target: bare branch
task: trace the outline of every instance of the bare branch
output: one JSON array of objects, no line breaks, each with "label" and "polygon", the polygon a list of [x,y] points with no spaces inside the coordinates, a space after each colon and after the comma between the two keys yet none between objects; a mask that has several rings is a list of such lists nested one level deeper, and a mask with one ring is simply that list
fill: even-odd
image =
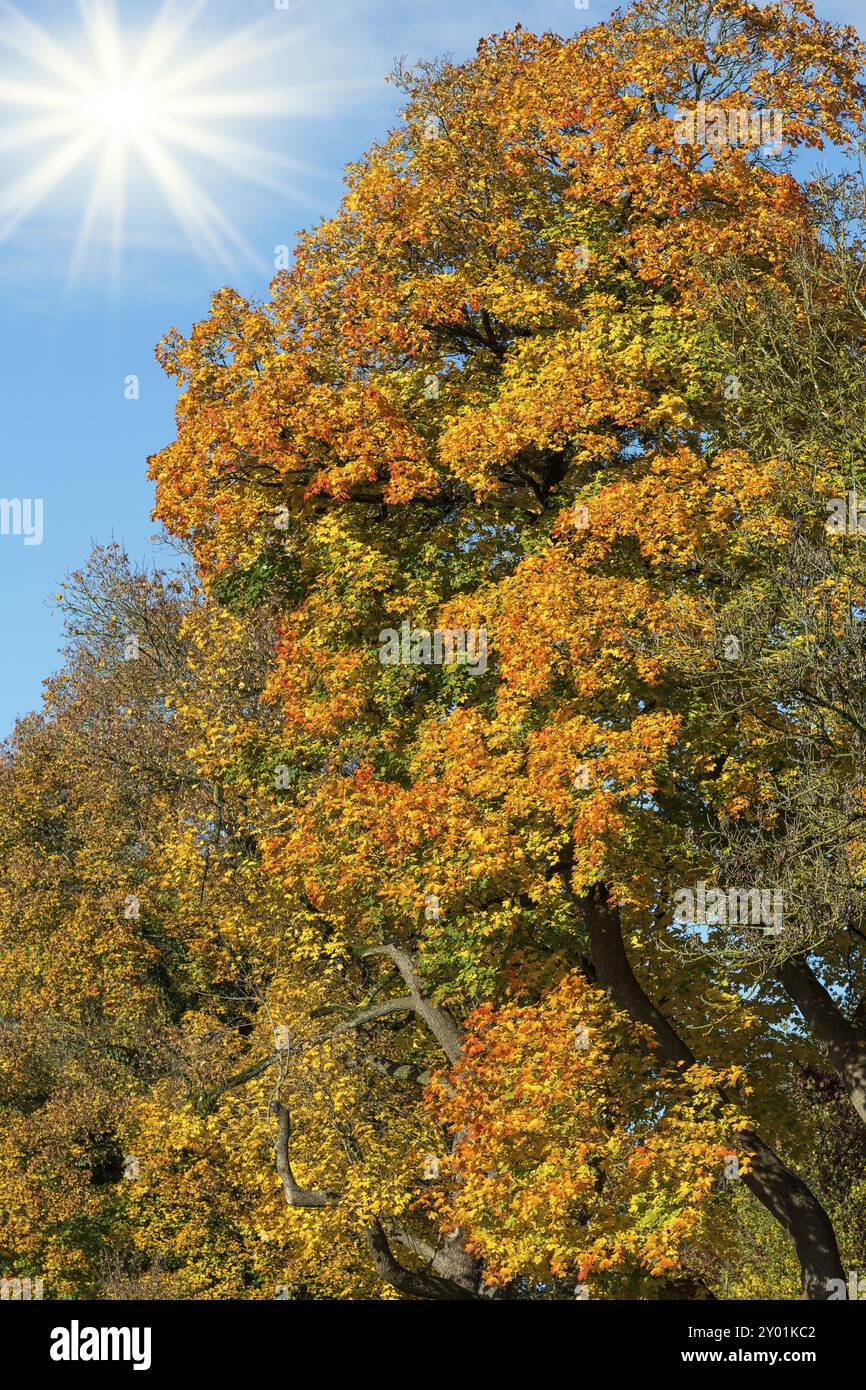
[{"label": "bare branch", "polygon": [[278,1117],[278,1130],[275,1142],[275,1159],[277,1172],[281,1179],[287,1204],[292,1207],[319,1208],[335,1206],[339,1201],[339,1194],[331,1189],[317,1190],[305,1190],[300,1188],[295,1180],[288,1154],[288,1145],[291,1132],[291,1121],[287,1106],[280,1101],[271,1101],[270,1110]]},{"label": "bare branch", "polygon": [[258,1061],[243,1071],[228,1078],[211,1091],[200,1094],[198,1101],[199,1108],[202,1113],[206,1113],[211,1110],[217,1099],[226,1091],[245,1084],[249,1081],[263,1074],[272,1063],[274,1057],[268,1056]]},{"label": "bare branch", "polygon": [[410,991],[412,1011],[424,1022],[437,1041],[451,1063],[456,1063],[461,1051],[460,1034],[455,1020],[448,1010],[432,1005],[423,995],[415,970],[412,956],[406,951],[391,942],[382,945],[369,948],[363,952],[364,956],[386,956],[394,963]]},{"label": "bare branch", "polygon": [[364,1062],[374,1070],[393,1079],[412,1082],[425,1088],[429,1084],[431,1075],[429,1070],[416,1064],[407,1062],[398,1063],[375,1055],[363,1053]]},{"label": "bare branch", "polygon": [[397,1012],[415,1012],[415,1003],[413,998],[406,996],[382,1002],[364,1009],[353,1017],[342,1022],[333,1031],[314,1040],[315,1042],[328,1040],[335,1037],[344,1032],[359,1028],[364,1024]]}]

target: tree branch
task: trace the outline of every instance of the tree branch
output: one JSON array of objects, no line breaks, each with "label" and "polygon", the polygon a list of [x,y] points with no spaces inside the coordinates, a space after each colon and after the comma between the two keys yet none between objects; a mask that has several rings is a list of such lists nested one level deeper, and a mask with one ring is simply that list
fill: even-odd
[{"label": "tree branch", "polygon": [[805,957],[786,960],[776,971],[776,976],[798,1009],[815,1038],[826,1050],[830,1063],[845,1085],[849,1098],[861,1121],[866,1125],[866,1038],[844,1015],[809,966]]},{"label": "tree branch", "polygon": [[365,1236],[376,1271],[383,1280],[400,1292],[410,1297],[431,1301],[479,1301],[479,1294],[452,1279],[429,1272],[407,1270],[395,1259],[386,1235],[380,1222],[376,1220],[366,1229]]},{"label": "tree branch", "polygon": [[299,1187],[294,1176],[288,1154],[288,1145],[291,1132],[291,1121],[287,1106],[282,1101],[271,1101],[270,1110],[278,1117],[278,1129],[275,1144],[275,1160],[276,1170],[282,1182],[287,1204],[292,1207],[319,1208],[336,1206],[340,1199],[338,1193],[330,1189],[318,1190],[304,1190]]},{"label": "tree branch", "polygon": [[410,992],[409,1007],[426,1025],[452,1064],[456,1062],[461,1052],[460,1035],[456,1022],[449,1011],[430,1004],[421,991],[412,956],[406,951],[391,942],[364,950],[363,956],[385,956],[393,961]]}]

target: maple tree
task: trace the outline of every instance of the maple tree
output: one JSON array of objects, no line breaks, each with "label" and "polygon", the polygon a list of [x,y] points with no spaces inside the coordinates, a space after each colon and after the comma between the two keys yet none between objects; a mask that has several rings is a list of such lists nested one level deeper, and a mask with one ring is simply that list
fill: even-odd
[{"label": "maple tree", "polygon": [[[146,1288],[163,1296],[485,1298],[590,1297],[829,1296],[863,1252],[857,1176],[823,1171],[813,1151],[823,1125],[841,1134],[863,1107],[862,963],[856,900],[862,876],[860,745],[852,742],[861,613],[857,543],[827,538],[821,498],[848,481],[862,311],[859,245],[827,236],[840,195],[805,184],[761,146],[682,139],[682,110],[778,111],[786,150],[856,142],[861,126],[860,46],[852,31],[819,22],[806,2],[757,7],[738,0],[645,0],[570,39],[517,31],[483,40],[473,61],[396,72],[407,101],[403,123],[350,170],[340,211],[304,238],[262,305],[224,288],[188,337],[172,331],[158,352],[181,389],[176,439],[151,460],[159,518],[191,559],[190,577],[136,575],[116,552],[100,553],[64,592],[71,642],[66,670],[50,684],[45,715],[20,725],[3,768],[0,843],[22,871],[0,890],[0,1012],[12,1042],[5,1074],[4,1256],[10,1269],[40,1265],[63,1291]],[[773,886],[795,907],[775,937],[712,925],[703,950],[671,907],[675,891],[700,879]],[[473,634],[462,659],[435,658],[434,634]],[[844,892],[820,855],[828,833],[845,847]],[[827,427],[830,383],[848,382],[847,417]],[[797,619],[804,609],[821,614],[820,636],[804,648]],[[736,636],[745,658],[725,665],[724,636]],[[829,887],[806,925],[811,881]]]}]

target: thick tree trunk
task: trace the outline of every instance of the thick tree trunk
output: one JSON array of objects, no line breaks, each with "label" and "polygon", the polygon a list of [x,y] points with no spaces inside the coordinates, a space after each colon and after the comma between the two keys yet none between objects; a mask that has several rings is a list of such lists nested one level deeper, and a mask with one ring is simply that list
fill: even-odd
[{"label": "thick tree trunk", "polygon": [[[833,1227],[825,1211],[807,1185],[789,1169],[774,1151],[753,1131],[740,1136],[746,1149],[753,1155],[751,1169],[742,1179],[749,1189],[779,1222],[794,1244],[801,1267],[804,1299],[827,1300],[831,1291],[846,1286]],[[589,935],[591,954],[598,982],[615,1004],[637,1022],[651,1026],[659,1045],[660,1056],[667,1064],[687,1069],[698,1061],[671,1024],[647,996],[633,971],[623,944],[619,911],[610,907],[604,887],[579,900]]]},{"label": "thick tree trunk", "polygon": [[455,1284],[465,1289],[474,1296],[480,1292],[482,1281],[482,1270],[479,1261],[465,1250],[461,1242],[461,1231],[446,1237],[437,1251],[431,1267],[434,1273],[448,1279]]},{"label": "thick tree trunk", "polygon": [[785,961],[776,972],[777,977],[798,1009],[815,1039],[824,1047],[831,1065],[845,1086],[850,1100],[862,1122],[866,1125],[866,1039],[843,1014],[810,968],[804,957]]},{"label": "thick tree trunk", "polygon": [[406,1296],[427,1301],[474,1301],[480,1298],[478,1291],[480,1281],[478,1266],[456,1241],[441,1260],[442,1251],[438,1252],[431,1271],[410,1271],[395,1259],[382,1225],[375,1220],[366,1230],[366,1240],[377,1273],[382,1280]]}]

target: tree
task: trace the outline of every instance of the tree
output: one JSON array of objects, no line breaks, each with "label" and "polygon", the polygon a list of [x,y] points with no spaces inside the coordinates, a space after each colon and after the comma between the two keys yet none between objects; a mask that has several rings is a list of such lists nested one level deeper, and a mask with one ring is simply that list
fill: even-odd
[{"label": "tree", "polygon": [[[735,0],[640,0],[628,12],[569,39],[516,31],[483,41],[473,61],[396,72],[408,99],[403,124],[351,169],[342,208],[302,241],[262,306],[222,289],[188,339],[172,331],[159,354],[181,388],[176,439],[150,461],[159,518],[193,557],[197,579],[171,629],[171,659],[96,669],[76,656],[62,684],[70,699],[20,736],[7,770],[23,797],[41,741],[60,738],[70,764],[99,766],[91,782],[71,779],[79,858],[93,868],[93,886],[67,888],[87,916],[91,894],[120,890],[111,844],[133,864],[158,986],[147,1076],[111,1082],[136,1099],[126,1116],[142,1175],[122,1190],[132,1249],[119,1248],[123,1277],[153,1277],[170,1293],[437,1299],[572,1296],[577,1282],[599,1297],[752,1296],[756,1289],[828,1298],[861,1237],[846,1211],[852,1188],[830,1182],[809,1150],[839,1097],[817,1089],[803,1119],[802,1079],[824,1069],[823,1036],[790,1027],[790,1007],[746,932],[697,951],[674,895],[733,866],[727,826],[758,823],[778,766],[798,768],[792,739],[759,723],[780,702],[777,669],[746,708],[715,697],[728,612],[749,612],[786,570],[795,479],[782,480],[759,411],[740,405],[724,267],[738,266],[745,318],[792,280],[792,245],[821,265],[822,220],[786,158],[739,139],[743,114],[774,110],[787,149],[851,141],[861,125],[860,47],[852,31],[819,23],[806,3],[758,7]],[[136,855],[118,801],[116,741],[132,707],[128,736],[162,772],[136,799]],[[1,910],[9,934],[21,911],[16,897]],[[16,846],[30,833],[19,818],[7,833]],[[707,121],[729,139],[704,147]]]},{"label": "tree", "polygon": [[[152,462],[161,518],[191,541],[211,593],[240,572],[287,557],[292,569],[269,696],[283,707],[285,755],[296,775],[281,829],[266,849],[265,868],[307,903],[306,924],[347,947],[371,938],[423,949],[424,974],[435,994],[462,1014],[480,999],[536,996],[588,953],[595,980],[634,1021],[651,1027],[666,1065],[688,1071],[699,1054],[720,1064],[745,1058],[746,1009],[727,979],[666,958],[659,915],[687,860],[692,824],[688,795],[717,779],[735,743],[634,639],[663,625],[673,606],[700,592],[706,563],[728,543],[733,518],[767,503],[773,479],[761,459],[727,443],[719,354],[704,309],[708,259],[747,255],[753,295],[778,272],[792,240],[814,237],[807,200],[790,173],[733,142],[709,154],[681,134],[681,110],[706,101],[725,116],[756,105],[778,108],[788,145],[844,139],[860,106],[854,36],[816,23],[807,8],[646,4],[571,41],[515,33],[482,44],[475,62],[402,76],[409,99],[405,124],[352,171],[342,212],[302,243],[294,270],[276,278],[271,303],[259,309],[224,291],[188,341],[169,337],[162,358],[184,387],[177,441]],[[818,1201],[767,1142],[750,1130],[745,1181],[795,1242],[809,1296],[822,1296],[840,1268],[831,1226]],[[488,630],[495,654],[487,670],[426,665],[423,629]],[[406,621],[422,630],[414,664],[377,665],[375,636]],[[741,1016],[712,1043],[694,1031],[709,1009]],[[676,1025],[651,1000],[658,987],[675,1002]],[[624,943],[640,958],[639,980]]]}]

